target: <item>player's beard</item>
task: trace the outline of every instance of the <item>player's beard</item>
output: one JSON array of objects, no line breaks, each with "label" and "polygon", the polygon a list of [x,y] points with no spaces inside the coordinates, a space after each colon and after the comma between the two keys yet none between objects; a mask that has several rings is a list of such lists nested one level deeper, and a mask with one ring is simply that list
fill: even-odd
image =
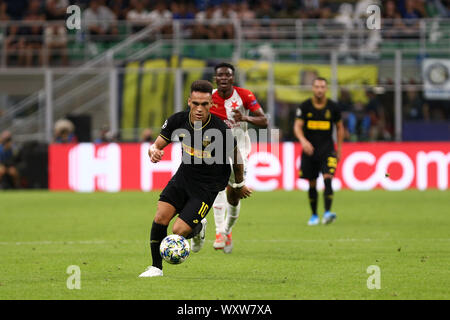
[{"label": "player's beard", "polygon": [[325,94],[321,94],[320,96],[316,94],[315,93],[314,98],[315,102],[319,103],[323,103],[325,98]]},{"label": "player's beard", "polygon": [[222,82],[218,82],[218,90],[222,97],[225,97],[232,93],[233,87],[233,81],[220,81]]}]

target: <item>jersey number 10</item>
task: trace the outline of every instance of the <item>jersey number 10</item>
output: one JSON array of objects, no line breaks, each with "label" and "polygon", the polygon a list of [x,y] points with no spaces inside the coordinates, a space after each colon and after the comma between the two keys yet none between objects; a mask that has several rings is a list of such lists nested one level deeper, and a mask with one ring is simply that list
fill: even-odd
[{"label": "jersey number 10", "polygon": [[199,216],[200,215],[203,219],[209,207],[205,202],[202,202],[202,205],[199,211],[198,212]]}]

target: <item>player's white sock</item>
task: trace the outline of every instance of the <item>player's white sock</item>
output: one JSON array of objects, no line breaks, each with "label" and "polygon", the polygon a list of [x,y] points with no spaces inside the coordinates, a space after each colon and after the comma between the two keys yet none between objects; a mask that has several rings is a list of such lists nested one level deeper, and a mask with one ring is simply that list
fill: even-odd
[{"label": "player's white sock", "polygon": [[232,228],[235,224],[239,216],[240,212],[240,201],[237,206],[232,206],[231,204],[227,203],[227,215],[225,225],[225,233],[227,234],[231,233],[232,229]]},{"label": "player's white sock", "polygon": [[227,206],[226,193],[225,189],[224,191],[219,192],[217,196],[213,205],[214,214],[214,218],[216,227],[216,234],[223,233],[224,233],[225,229],[225,217]]}]

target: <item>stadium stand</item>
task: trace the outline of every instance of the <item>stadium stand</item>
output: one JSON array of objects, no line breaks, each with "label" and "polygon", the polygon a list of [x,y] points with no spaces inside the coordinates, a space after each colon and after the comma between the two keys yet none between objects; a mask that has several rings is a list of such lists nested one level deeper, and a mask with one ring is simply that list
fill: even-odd
[{"label": "stadium stand", "polygon": [[[431,122],[445,125],[449,118],[449,99],[430,99],[425,95],[422,65],[426,59],[450,59],[450,0],[419,0],[380,1],[358,0],[301,0],[242,1],[236,0],[144,1],[132,0],[0,0],[0,130],[12,130],[17,142],[33,140],[51,142],[54,120],[62,118],[83,119],[90,131],[87,137],[98,138],[107,122],[112,135],[121,141],[139,141],[141,132],[145,127],[156,131],[167,115],[182,108],[191,81],[200,78],[212,79],[212,66],[219,61],[230,61],[238,66],[238,83],[252,89],[271,117],[271,126],[280,128],[283,140],[293,140],[292,121],[296,104],[309,95],[308,86],[312,77],[320,75],[330,79],[330,96],[339,102],[345,115],[346,139],[352,141],[408,139],[421,123]],[[381,30],[370,30],[367,26],[369,4],[378,4],[381,9]],[[81,27],[73,30],[66,27],[68,5],[78,5],[81,9]],[[401,122],[396,119],[396,103],[401,106]],[[442,130],[430,139],[444,139]],[[50,116],[46,108],[53,110]]]}]

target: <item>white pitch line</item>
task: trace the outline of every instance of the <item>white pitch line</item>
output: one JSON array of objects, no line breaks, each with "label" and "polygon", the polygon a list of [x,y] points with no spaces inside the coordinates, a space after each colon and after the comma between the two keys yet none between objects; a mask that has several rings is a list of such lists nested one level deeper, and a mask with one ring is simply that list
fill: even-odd
[{"label": "white pitch line", "polygon": [[[450,241],[450,238],[418,239],[372,239],[364,238],[362,239],[351,238],[347,239],[239,239],[234,241],[239,242],[256,242],[279,243],[289,243],[296,242],[300,243],[305,242],[367,242],[399,241],[403,242],[410,241]],[[9,246],[32,245],[86,245],[109,244],[125,244],[144,243],[147,241],[141,240],[86,240],[64,241],[49,241],[30,241],[8,242],[0,242],[0,245]],[[206,240],[209,242],[213,243],[213,240]]]}]

